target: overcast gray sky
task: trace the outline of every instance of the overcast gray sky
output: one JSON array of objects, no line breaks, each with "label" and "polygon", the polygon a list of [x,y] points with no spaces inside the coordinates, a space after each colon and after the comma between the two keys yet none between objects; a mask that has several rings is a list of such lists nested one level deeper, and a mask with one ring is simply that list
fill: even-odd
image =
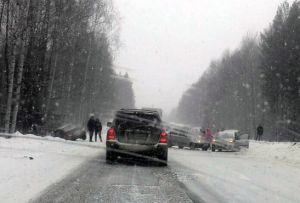
[{"label": "overcast gray sky", "polygon": [[192,83],[196,82],[208,66],[211,60],[219,58],[226,49],[232,50],[238,46],[243,37],[248,33],[258,33],[268,26],[272,21],[278,6],[283,0],[114,0],[115,6],[119,11],[121,19],[121,29],[120,38],[122,43],[115,64],[118,66],[130,68],[129,74],[133,79],[136,102],[137,107],[161,107],[168,113],[172,108],[176,107],[182,94]]}]

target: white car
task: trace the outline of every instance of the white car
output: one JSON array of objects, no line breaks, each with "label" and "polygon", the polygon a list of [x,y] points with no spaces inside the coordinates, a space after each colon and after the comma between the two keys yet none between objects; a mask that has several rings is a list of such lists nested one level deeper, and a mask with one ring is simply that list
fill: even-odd
[{"label": "white car", "polygon": [[188,136],[190,141],[189,143],[190,149],[200,148],[205,151],[209,149],[210,145],[210,141],[205,137],[201,131],[201,127],[194,127],[192,128],[191,128],[188,134]]},{"label": "white car", "polygon": [[220,151],[225,150],[236,151],[240,150],[241,147],[244,147],[249,148],[249,135],[247,134],[242,134],[237,130],[223,130],[225,131],[221,131],[215,134],[213,139],[212,142],[212,151],[218,150]]}]

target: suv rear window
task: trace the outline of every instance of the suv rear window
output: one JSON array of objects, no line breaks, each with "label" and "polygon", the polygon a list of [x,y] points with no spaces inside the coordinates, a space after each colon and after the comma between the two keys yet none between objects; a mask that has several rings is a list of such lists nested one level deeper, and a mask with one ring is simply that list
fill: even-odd
[{"label": "suv rear window", "polygon": [[114,125],[116,129],[118,141],[123,143],[142,144],[151,145],[155,144],[159,141],[159,137],[162,129],[161,122],[159,115],[155,113],[141,112],[129,111],[131,112],[119,112],[117,113],[114,121]]},{"label": "suv rear window", "polygon": [[143,125],[156,126],[160,124],[160,118],[155,114],[149,114],[140,112],[136,112],[128,113],[121,112],[116,114],[116,117],[114,122],[117,127],[120,125],[125,124],[129,127],[133,127],[136,125]]}]

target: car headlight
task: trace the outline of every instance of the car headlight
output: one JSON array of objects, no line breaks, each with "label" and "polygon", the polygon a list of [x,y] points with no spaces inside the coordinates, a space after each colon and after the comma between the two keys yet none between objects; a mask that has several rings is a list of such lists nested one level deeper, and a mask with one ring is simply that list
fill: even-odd
[{"label": "car headlight", "polygon": [[229,140],[230,143],[233,143],[235,141],[233,140]]}]

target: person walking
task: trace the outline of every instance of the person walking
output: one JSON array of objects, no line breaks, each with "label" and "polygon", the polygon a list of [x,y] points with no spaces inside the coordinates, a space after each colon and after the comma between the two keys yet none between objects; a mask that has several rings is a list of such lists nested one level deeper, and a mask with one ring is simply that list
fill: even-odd
[{"label": "person walking", "polygon": [[97,118],[95,122],[95,143],[97,140],[98,133],[99,135],[100,141],[102,142],[101,132],[102,130],[102,124],[98,118]]},{"label": "person walking", "polygon": [[262,125],[260,123],[259,126],[257,128],[257,133],[256,140],[259,141],[261,140],[261,136],[263,135],[264,129]]},{"label": "person walking", "polygon": [[205,134],[207,138],[207,139],[211,141],[212,139],[212,132],[210,128],[207,128]]},{"label": "person walking", "polygon": [[205,135],[207,142],[208,140],[209,146],[212,150],[212,143],[213,137],[212,132],[210,128],[207,128],[205,131]]},{"label": "person walking", "polygon": [[95,122],[94,115],[91,115],[89,120],[87,124],[87,126],[89,133],[89,139],[90,137],[89,141],[92,142],[93,135],[95,131]]}]

